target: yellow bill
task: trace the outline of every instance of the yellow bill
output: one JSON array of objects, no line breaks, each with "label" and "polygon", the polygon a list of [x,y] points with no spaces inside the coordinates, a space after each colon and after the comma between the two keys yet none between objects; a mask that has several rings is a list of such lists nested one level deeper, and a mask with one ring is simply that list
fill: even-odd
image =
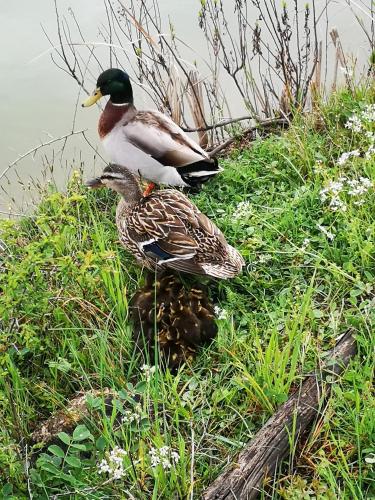
[{"label": "yellow bill", "polygon": [[82,107],[87,107],[91,106],[97,102],[103,96],[99,88],[97,88],[94,92],[92,96],[91,96],[82,103]]}]

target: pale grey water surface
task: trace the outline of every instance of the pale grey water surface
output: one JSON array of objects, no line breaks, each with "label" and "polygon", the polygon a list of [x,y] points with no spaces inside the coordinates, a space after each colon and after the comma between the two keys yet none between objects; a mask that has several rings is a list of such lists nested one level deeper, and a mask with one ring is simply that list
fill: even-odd
[{"label": "pale grey water surface", "polygon": [[[77,100],[82,101],[84,94],[79,95],[78,86],[73,80],[53,64],[48,53],[50,45],[42,31],[42,24],[57,44],[55,11],[53,0],[17,0],[10,2],[3,0],[0,4],[0,114],[2,121],[0,140],[1,147],[0,174],[19,156],[38,144],[63,135],[71,131]],[[0,179],[0,210],[7,211],[13,196],[17,202],[11,210],[20,212],[32,200],[32,192],[23,190],[21,183],[27,184],[31,177],[37,180],[45,163],[54,163],[53,179],[63,188],[69,173],[69,168],[63,165],[78,167],[82,158],[85,164],[85,173],[92,174],[99,172],[103,165],[101,158],[94,159],[94,152],[81,137],[69,138],[61,161],[59,153],[63,144],[57,143],[52,148],[42,149],[34,157],[28,156],[9,171],[7,178]],[[185,39],[197,53],[205,52],[204,38],[198,27],[197,14],[200,7],[200,0],[159,0],[159,7],[166,21],[169,15],[180,38]],[[344,0],[330,2],[328,14],[329,28],[337,27],[346,53],[351,53],[359,60],[359,68],[368,59],[368,46],[362,31]],[[69,17],[69,7],[73,8],[87,39],[91,41],[102,41],[98,34],[98,27],[105,18],[105,9],[102,0],[57,0],[61,13]],[[74,130],[87,128],[90,140],[104,158],[104,153],[100,148],[96,132],[99,110],[94,108],[84,109],[78,107]],[[148,102],[144,91],[138,87],[135,91],[135,98],[140,108]],[[108,49],[99,49],[95,52],[105,65],[108,58]],[[234,101],[232,115],[243,112],[241,104]],[[322,22],[319,35],[324,40],[326,26]],[[197,54],[187,52],[184,56],[192,60],[197,59]],[[326,0],[317,0],[319,11],[326,4]],[[94,86],[95,81],[88,79],[88,87]]]}]

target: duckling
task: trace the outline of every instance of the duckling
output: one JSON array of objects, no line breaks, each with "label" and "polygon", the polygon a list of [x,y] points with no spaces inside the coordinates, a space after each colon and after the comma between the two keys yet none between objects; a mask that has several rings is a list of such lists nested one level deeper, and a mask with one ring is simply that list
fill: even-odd
[{"label": "duckling", "polygon": [[152,182],[148,187],[147,194],[155,187],[154,183],[175,186],[199,187],[222,170],[218,165],[217,160],[212,158],[176,124],[167,116],[158,111],[138,111],[134,105],[133,92],[129,76],[124,70],[112,68],[105,71],[99,76],[95,93],[81,105],[86,108],[97,102],[102,96],[109,95],[110,97],[100,117],[98,128],[99,136],[106,151],[112,162],[126,167],[131,171]]},{"label": "duckling", "polygon": [[155,333],[163,362],[167,364],[172,372],[185,362],[191,363],[199,346],[209,342],[216,336],[217,332],[213,307],[203,289],[197,286],[188,290],[173,272],[165,272],[156,276],[150,273],[147,275],[145,285],[137,291],[130,303],[130,317],[133,324],[133,336],[137,346],[142,351],[146,348],[153,360],[155,344]]},{"label": "duckling", "polygon": [[225,279],[234,277],[240,273],[244,264],[244,260],[239,252],[226,241],[224,236],[214,223],[207,217],[181,192],[171,189],[158,190],[144,197],[135,176],[127,168],[117,165],[108,165],[101,176],[86,183],[89,188],[108,187],[121,194],[121,199],[117,207],[116,220],[120,241],[135,257],[139,263],[151,270],[162,270],[167,268],[191,274],[204,275]]}]

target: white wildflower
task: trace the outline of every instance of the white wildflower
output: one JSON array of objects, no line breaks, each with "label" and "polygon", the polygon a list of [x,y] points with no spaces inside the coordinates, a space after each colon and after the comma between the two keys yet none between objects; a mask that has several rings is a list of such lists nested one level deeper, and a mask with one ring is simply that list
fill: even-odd
[{"label": "white wildflower", "polygon": [[174,450],[167,446],[162,446],[164,447],[158,448],[152,447],[149,452],[151,467],[156,467],[160,464],[164,470],[169,470],[173,466],[177,464],[180,458],[179,454]]},{"label": "white wildflower", "polygon": [[361,131],[363,126],[362,123],[361,119],[356,115],[352,115],[347,121],[344,126],[348,129],[353,130],[353,132],[359,132]]},{"label": "white wildflower", "polygon": [[370,157],[375,154],[375,147],[372,143],[372,146],[371,144],[365,154],[365,158],[368,160],[372,158]]},{"label": "white wildflower", "polygon": [[258,257],[258,261],[261,263],[265,263],[271,260],[272,260],[272,255],[268,254],[260,254]]},{"label": "white wildflower", "polygon": [[353,78],[354,72],[354,68],[344,67],[346,66],[340,66],[340,69],[342,73],[350,78],[350,79]]},{"label": "white wildflower", "polygon": [[141,369],[144,373],[147,380],[150,380],[153,375],[154,375],[156,368],[155,366],[150,366],[146,364],[142,365]]},{"label": "white wildflower", "polygon": [[369,179],[362,176],[361,175],[360,180],[364,186],[368,187],[366,188],[371,188],[373,186],[373,182]]},{"label": "white wildflower", "polygon": [[375,120],[375,104],[370,104],[365,107],[365,108],[361,113],[361,118],[366,121],[369,122],[374,122]]},{"label": "white wildflower", "polygon": [[340,211],[345,212],[347,209],[347,205],[337,196],[338,197],[334,197],[336,196],[332,197],[329,203],[329,208],[333,211]]},{"label": "white wildflower", "polygon": [[358,206],[362,206],[365,202],[365,200],[363,199],[358,200],[354,201],[354,205]]},{"label": "white wildflower", "polygon": [[340,211],[345,212],[347,209],[347,205],[340,196],[341,193],[353,197],[358,198],[354,201],[354,205],[363,205],[363,200],[357,199],[364,196],[373,186],[373,182],[366,177],[360,176],[359,179],[349,179],[345,176],[342,176],[335,180],[330,181],[328,185],[320,191],[321,202],[328,202],[328,207],[333,211]]},{"label": "white wildflower", "polygon": [[338,158],[337,163],[337,164],[341,166],[345,164],[351,157],[356,157],[360,156],[360,151],[358,149],[351,151],[342,153],[342,155]]},{"label": "white wildflower", "polygon": [[321,202],[329,201],[329,207],[334,211],[340,210],[345,211],[346,207],[345,203],[341,200],[339,195],[343,191],[346,178],[341,176],[337,181],[330,181],[328,185],[320,191]]},{"label": "white wildflower", "polygon": [[301,198],[308,189],[307,186],[303,185],[299,187],[294,191],[294,198],[297,199]]},{"label": "white wildflower", "polygon": [[220,306],[215,305],[214,308],[214,313],[218,320],[224,320],[228,318],[228,311],[223,308],[218,307]]},{"label": "white wildflower", "polygon": [[316,160],[315,164],[313,168],[314,173],[316,173],[318,174],[323,172],[324,170],[324,165],[322,161],[323,160]]},{"label": "white wildflower", "polygon": [[247,219],[251,213],[252,212],[251,205],[249,201],[243,201],[238,204],[235,210],[232,215],[233,219],[237,221],[243,219]]},{"label": "white wildflower", "polygon": [[335,235],[325,227],[321,225],[318,224],[317,227],[327,238],[328,239],[331,241],[335,238]]},{"label": "white wildflower", "polygon": [[364,311],[366,315],[371,315],[369,314],[374,313],[375,309],[375,298],[370,299],[364,308]]},{"label": "white wildflower", "polygon": [[364,177],[361,176],[359,180],[353,179],[355,180],[348,180],[347,183],[350,187],[349,191],[348,189],[348,194],[351,196],[360,196],[364,194],[372,187],[372,183],[368,178]]},{"label": "white wildflower", "polygon": [[99,474],[104,473],[110,472],[111,470],[111,468],[106,459],[103,459],[98,465],[97,463],[98,472]]},{"label": "white wildflower", "polygon": [[116,446],[109,454],[107,458],[104,458],[101,462],[97,464],[98,474],[108,473],[110,477],[116,480],[121,478],[125,475],[125,471],[123,467],[123,460],[127,453],[125,450]]},{"label": "white wildflower", "polygon": [[139,423],[141,419],[142,415],[142,409],[140,405],[136,405],[135,409],[135,413],[129,410],[125,410],[123,415],[120,421],[124,424]]},{"label": "white wildflower", "polygon": [[304,252],[305,252],[307,248],[310,244],[310,240],[309,238],[305,238],[301,246],[301,251]]}]

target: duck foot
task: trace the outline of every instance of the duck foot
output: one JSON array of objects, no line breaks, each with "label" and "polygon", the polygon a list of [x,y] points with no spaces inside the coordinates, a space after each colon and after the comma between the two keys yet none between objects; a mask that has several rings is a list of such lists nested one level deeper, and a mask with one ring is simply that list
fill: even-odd
[{"label": "duck foot", "polygon": [[156,186],[156,184],[152,182],[150,183],[149,183],[143,193],[143,196],[146,197],[150,195],[155,188]]}]

